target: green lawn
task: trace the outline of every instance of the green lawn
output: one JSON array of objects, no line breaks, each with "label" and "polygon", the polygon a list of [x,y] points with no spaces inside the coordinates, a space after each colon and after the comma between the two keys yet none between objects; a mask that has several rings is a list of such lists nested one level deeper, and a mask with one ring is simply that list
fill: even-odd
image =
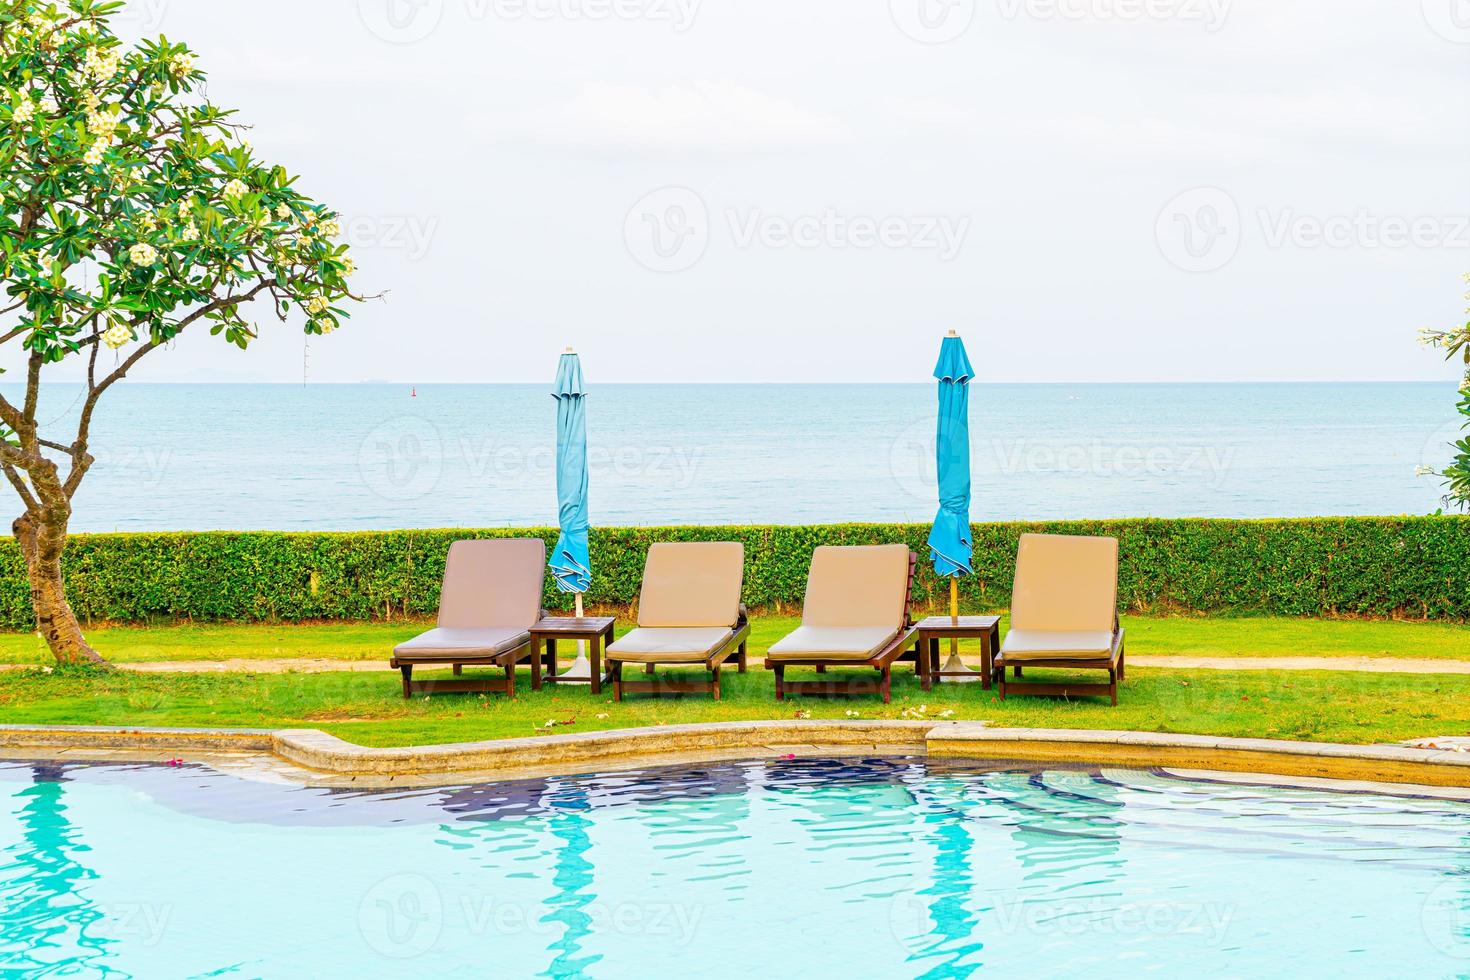
[{"label": "green lawn", "polygon": [[[1470,626],[1458,624],[1276,618],[1124,617],[1131,653],[1206,656],[1348,656],[1470,659]],[[310,658],[385,661],[393,645],[427,627],[423,623],[309,624],[305,625],[193,625],[152,628],[99,628],[87,634],[96,647],[115,662],[199,660]],[[50,658],[40,640],[31,634],[0,634],[0,663],[46,663]],[[758,654],[797,623],[793,617],[756,617],[751,648]]]},{"label": "green lawn", "polygon": [[955,719],[986,719],[1010,726],[1121,729],[1369,743],[1420,737],[1470,734],[1470,678],[1444,675],[1187,671],[1134,669],[1115,709],[1100,701],[1074,702],[1016,697],[1003,704],[976,685],[949,685],[925,695],[906,667],[895,675],[894,704],[885,707],[876,696],[845,699],[801,698],[777,705],[767,671],[727,677],[724,701],[695,696],[613,704],[609,693],[595,699],[586,688],[550,689],[533,695],[523,679],[520,697],[511,703],[500,696],[446,695],[403,701],[395,672],[262,675],[154,675],[26,670],[0,673],[0,718],[11,723],[280,727],[317,727],[366,745],[431,744],[533,734],[553,719],[558,733],[715,720],[789,718],[804,710],[816,718],[845,718],[850,710],[865,719],[913,717],[922,704],[929,719],[951,710]]},{"label": "green lawn", "polygon": [[[420,623],[98,629],[89,635],[115,661],[317,658],[382,662],[382,673],[163,675],[32,670],[0,672],[0,719],[14,723],[282,727],[319,727],[364,745],[405,745],[712,720],[784,718],[806,710],[815,718],[880,718],[921,717],[989,720],[1016,726],[1123,729],[1369,743],[1470,733],[1470,676],[1305,671],[1294,673],[1133,669],[1116,710],[1103,702],[1018,698],[1003,704],[976,685],[944,687],[925,695],[906,666],[896,674],[894,704],[885,708],[877,698],[773,700],[771,677],[760,668],[745,676],[726,675],[726,698],[641,699],[620,705],[576,687],[532,694],[523,678],[519,700],[451,694],[405,702],[386,660],[391,645],[423,628]],[[1131,653],[1209,656],[1341,656],[1470,658],[1470,627],[1447,624],[1248,618],[1177,618],[1127,618]],[[0,635],[0,662],[44,664],[46,654],[33,636]],[[750,655],[757,664],[767,645],[796,624],[791,618],[761,617],[754,624]]]}]

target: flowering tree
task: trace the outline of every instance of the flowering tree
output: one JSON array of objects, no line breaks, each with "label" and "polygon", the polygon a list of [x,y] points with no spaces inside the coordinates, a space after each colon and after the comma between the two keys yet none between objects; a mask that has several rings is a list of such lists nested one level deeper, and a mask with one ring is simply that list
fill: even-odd
[{"label": "flowering tree", "polygon": [[[1467,367],[1465,376],[1459,389],[1458,411],[1467,419],[1462,431],[1470,432],[1470,321],[1463,326],[1442,330],[1427,328],[1420,331],[1420,343],[1427,347],[1443,349],[1448,359],[1460,356]],[[1444,477],[1446,488],[1445,504],[1465,509],[1470,508],[1470,434],[1454,443],[1456,455],[1452,463],[1437,475]],[[1421,467],[1421,472],[1432,475],[1436,472],[1429,467]],[[1465,283],[1470,284],[1470,272],[1464,276]],[[1464,298],[1470,301],[1470,291]],[[1470,316],[1470,308],[1465,311]]]},{"label": "flowering tree", "polygon": [[[88,449],[93,416],[104,394],[141,360],[188,329],[205,330],[244,350],[258,333],[250,311],[266,307],[284,323],[300,310],[307,334],[328,334],[348,315],[338,304],[359,300],[346,283],[354,268],[339,237],[338,215],[298,193],[286,170],[259,162],[231,113],[210,103],[188,47],[161,38],[128,48],[110,31],[108,20],[123,4],[96,0],[0,0],[0,346],[12,345],[25,370],[24,392],[0,395],[0,469],[24,506],[12,529],[24,556],[39,631],[59,662],[98,662],[67,602],[61,570],[73,497],[94,460]],[[42,384],[62,362],[73,363],[86,380],[75,425],[64,433],[45,432],[36,415]]]}]

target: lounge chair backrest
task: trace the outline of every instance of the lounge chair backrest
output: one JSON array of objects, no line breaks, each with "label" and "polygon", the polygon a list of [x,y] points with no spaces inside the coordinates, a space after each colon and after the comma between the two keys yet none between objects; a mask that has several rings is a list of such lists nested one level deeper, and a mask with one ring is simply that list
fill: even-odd
[{"label": "lounge chair backrest", "polygon": [[743,583],[744,547],[738,542],[663,542],[653,544],[648,551],[638,610],[638,626],[646,628],[733,627],[738,621]]},{"label": "lounge chair backrest", "polygon": [[543,540],[533,539],[460,540],[451,545],[447,558],[439,611],[438,625],[443,628],[470,629],[492,627],[528,628],[540,619],[546,570],[546,547]]},{"label": "lounge chair backrest", "polygon": [[904,627],[908,600],[910,552],[906,544],[871,546],[825,546],[815,549],[810,570],[802,617],[802,625],[821,627],[881,627],[897,629]]},{"label": "lounge chair backrest", "polygon": [[1011,610],[1011,628],[1051,631],[1113,631],[1117,624],[1118,543],[1116,538],[1026,534],[1020,538]]}]

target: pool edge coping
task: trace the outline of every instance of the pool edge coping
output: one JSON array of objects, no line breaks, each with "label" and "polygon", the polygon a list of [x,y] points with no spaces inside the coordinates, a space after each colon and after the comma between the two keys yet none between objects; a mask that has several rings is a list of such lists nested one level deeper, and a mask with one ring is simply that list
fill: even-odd
[{"label": "pool edge coping", "polygon": [[759,720],[662,726],[424,746],[380,748],[357,745],[317,729],[164,728],[140,726],[72,726],[0,725],[0,750],[40,750],[59,757],[78,750],[156,751],[160,753],[237,752],[268,755],[302,770],[307,777],[451,777],[463,773],[520,775],[537,770],[566,772],[568,766],[639,762],[672,763],[716,753],[759,759],[791,750],[911,750],[937,759],[977,759],[1184,768],[1425,785],[1470,787],[1470,753],[1382,744],[1360,745],[1126,731],[1004,728],[985,722],[794,720]]}]

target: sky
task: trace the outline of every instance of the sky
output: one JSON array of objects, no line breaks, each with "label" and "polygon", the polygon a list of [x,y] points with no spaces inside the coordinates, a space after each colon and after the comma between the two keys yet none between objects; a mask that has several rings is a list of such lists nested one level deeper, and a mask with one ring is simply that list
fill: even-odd
[{"label": "sky", "polygon": [[[309,342],[311,382],[550,382],[560,350],[574,344],[592,382],[925,382],[943,331],[962,332],[983,381],[1453,380],[1456,370],[1414,343],[1418,328],[1464,323],[1470,231],[1470,0],[421,0],[128,0],[119,33],[188,41],[217,104],[239,109],[259,154],[301,175],[301,189],[341,211],[369,301],[337,334]],[[207,336],[187,337],[134,372],[139,381],[301,381],[308,354],[298,325],[263,320],[264,337],[245,354]]]}]

